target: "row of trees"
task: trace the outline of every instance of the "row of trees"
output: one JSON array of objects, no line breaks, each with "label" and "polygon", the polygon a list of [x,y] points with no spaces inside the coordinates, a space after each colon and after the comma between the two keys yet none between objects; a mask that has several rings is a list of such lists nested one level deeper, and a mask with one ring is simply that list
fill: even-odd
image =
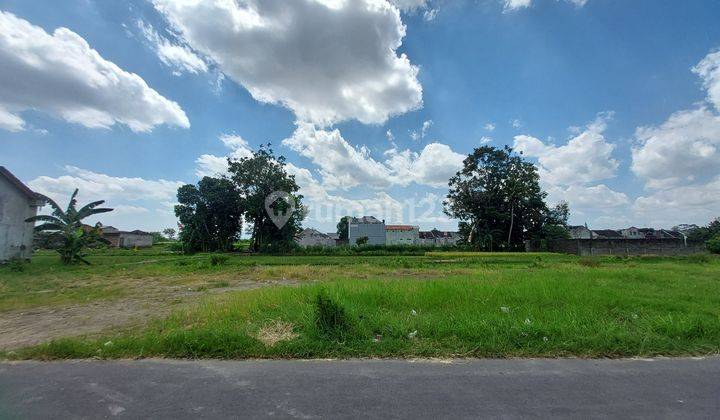
[{"label": "row of trees", "polygon": [[[228,159],[228,175],[216,178],[205,177],[199,181],[197,185],[184,185],[178,189],[178,204],[175,208],[175,213],[179,220],[181,228],[179,237],[182,242],[186,252],[231,251],[235,242],[239,240],[244,221],[248,224],[247,231],[251,237],[250,250],[254,252],[271,251],[279,252],[291,249],[300,230],[305,213],[294,176],[287,173],[284,156],[275,156],[269,145],[262,147],[250,156],[238,160]],[[266,198],[276,191],[288,192],[291,203],[283,199],[276,200],[270,207],[277,214],[283,214],[288,211],[292,212],[284,225],[277,227],[266,210]]]}]

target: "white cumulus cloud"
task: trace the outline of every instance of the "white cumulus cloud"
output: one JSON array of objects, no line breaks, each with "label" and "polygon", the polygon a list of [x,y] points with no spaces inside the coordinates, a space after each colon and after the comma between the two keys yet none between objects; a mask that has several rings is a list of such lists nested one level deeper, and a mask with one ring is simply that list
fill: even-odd
[{"label": "white cumulus cloud", "polygon": [[[153,0],[156,9],[164,15],[172,28],[187,45],[212,60],[222,72],[247,89],[256,100],[285,106],[293,111],[299,120],[325,125],[352,119],[365,123],[384,123],[388,118],[422,107],[422,88],[417,78],[418,68],[404,55],[396,54],[406,33],[398,9],[386,1],[372,0],[339,1],[335,0],[245,0],[240,2],[225,0]],[[403,2],[403,9],[422,2]]]},{"label": "white cumulus cloud", "polygon": [[191,125],[186,115],[178,104],[164,97],[154,90],[137,74],[126,72],[113,63],[106,60],[80,36],[67,28],[58,28],[51,35],[39,27],[10,13],[0,11],[0,127],[17,132],[25,127],[20,113],[27,110],[38,110],[73,123],[78,123],[90,128],[108,128],[116,124],[122,124],[137,132],[148,132],[158,125],[165,124],[187,128]]},{"label": "white cumulus cloud", "polygon": [[153,26],[139,19],[137,24],[142,34],[156,53],[162,63],[175,69],[178,74],[186,72],[196,74],[209,71],[207,63],[187,46],[170,40],[163,36],[157,33]]}]

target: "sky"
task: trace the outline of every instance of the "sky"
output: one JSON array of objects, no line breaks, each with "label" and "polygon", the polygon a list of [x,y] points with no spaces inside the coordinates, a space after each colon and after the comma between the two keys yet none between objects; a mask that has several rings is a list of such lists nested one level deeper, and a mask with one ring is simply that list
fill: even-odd
[{"label": "sky", "polygon": [[448,181],[475,147],[508,145],[536,164],[550,205],[567,200],[571,209],[570,222],[595,228],[670,227],[683,223],[706,224],[720,212],[720,2],[711,0],[125,0],[0,0],[0,162],[33,189],[65,204],[76,187],[81,202],[103,199],[115,210],[98,220],[123,229],[159,230],[177,225],[173,212],[178,186],[225,172],[227,157],[240,158],[268,142],[276,153],[287,157],[288,172],[295,175],[309,213],[303,225],[331,232],[342,215],[373,215],[389,223],[418,225],[423,229],[455,230],[458,223],[441,212]]}]

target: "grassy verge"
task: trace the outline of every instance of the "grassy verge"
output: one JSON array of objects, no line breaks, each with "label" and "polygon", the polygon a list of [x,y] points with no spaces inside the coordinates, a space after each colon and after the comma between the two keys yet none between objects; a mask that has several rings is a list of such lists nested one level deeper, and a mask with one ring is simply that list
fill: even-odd
[{"label": "grassy verge", "polygon": [[[720,353],[720,265],[716,259],[694,258],[587,259],[528,256],[431,255],[412,262],[412,266],[435,273],[421,280],[397,275],[408,260],[376,260],[375,270],[367,280],[331,280],[321,283],[232,293],[206,298],[199,304],[152,323],[144,331],[122,331],[96,339],[65,339],[8,354],[4,357],[49,359],[99,357],[262,358],[465,356],[489,357],[564,356],[605,357],[712,354]],[[329,337],[318,329],[316,321],[316,298],[322,291],[345,310],[351,326],[342,336]],[[347,261],[345,277],[351,277],[367,265],[353,266]]]}]

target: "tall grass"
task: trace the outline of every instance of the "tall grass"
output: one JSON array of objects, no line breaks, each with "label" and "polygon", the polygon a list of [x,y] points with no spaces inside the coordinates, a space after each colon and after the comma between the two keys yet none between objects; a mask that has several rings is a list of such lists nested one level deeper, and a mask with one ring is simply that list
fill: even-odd
[{"label": "tall grass", "polygon": [[[166,319],[156,321],[143,331],[126,331],[95,339],[65,339],[18,352],[14,357],[24,358],[145,357],[213,358],[352,357],[476,356],[481,357],[567,356],[600,357],[711,354],[720,352],[720,279],[717,261],[703,262],[632,259],[604,259],[600,265],[549,261],[533,265],[534,259],[525,258],[524,265],[477,267],[471,272],[444,275],[441,279],[419,281],[413,278],[397,278],[329,281],[323,283],[240,292],[208,298],[195,307],[178,311]],[[328,336],[318,322],[317,295],[325,293],[342,311],[347,323],[353,325],[340,338]],[[262,327],[278,322],[293,326],[294,338],[267,346],[257,336]]]}]

